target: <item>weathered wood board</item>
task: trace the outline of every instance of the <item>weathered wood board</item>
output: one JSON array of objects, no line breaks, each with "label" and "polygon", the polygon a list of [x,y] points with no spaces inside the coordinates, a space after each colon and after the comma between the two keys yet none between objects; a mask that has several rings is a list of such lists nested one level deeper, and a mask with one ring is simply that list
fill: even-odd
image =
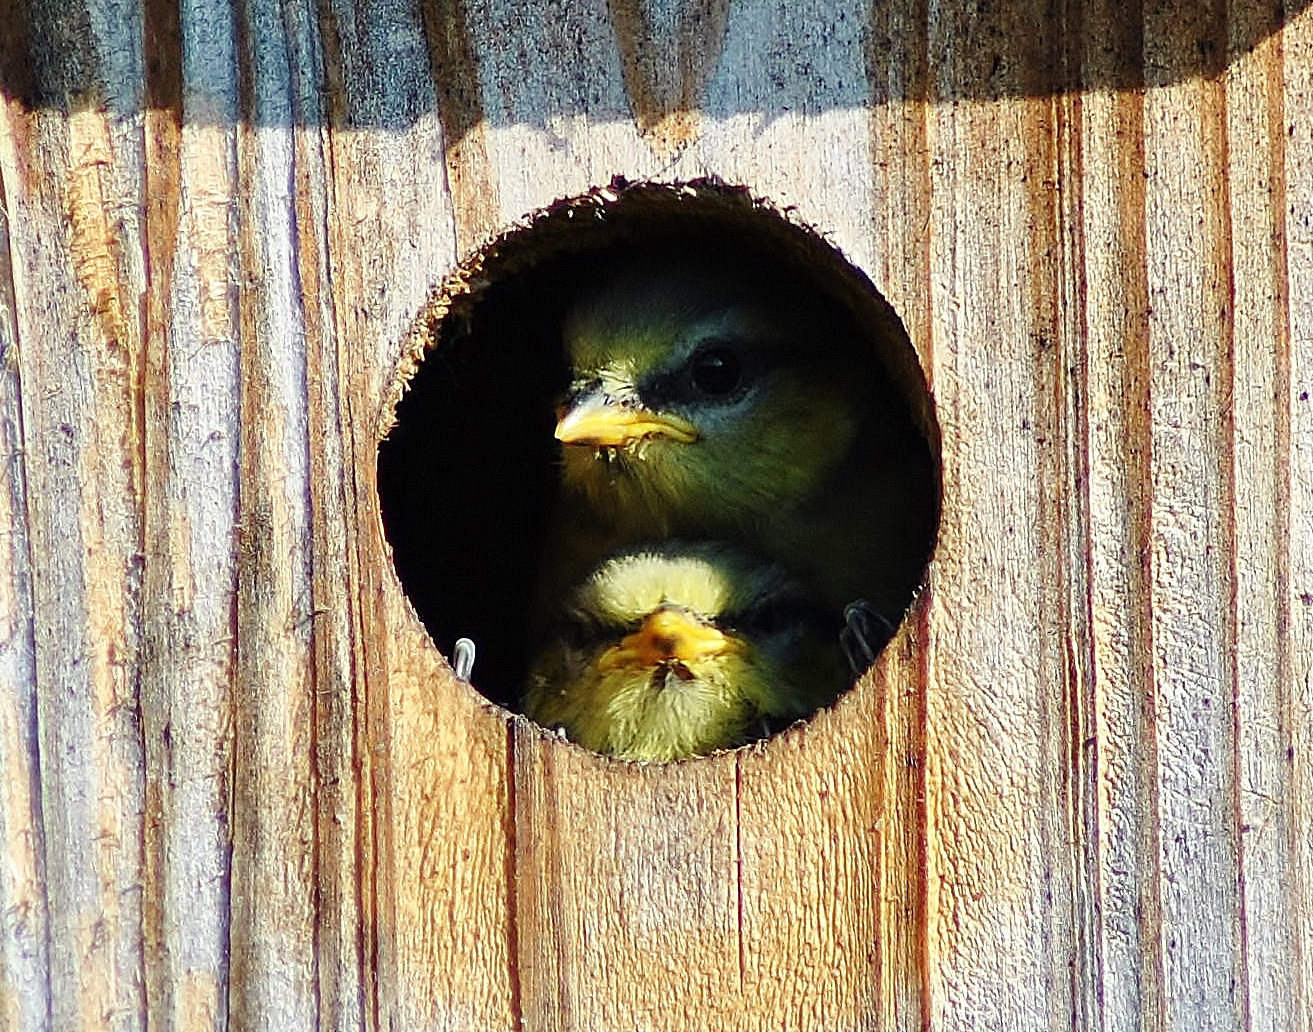
[{"label": "weathered wood board", "polygon": [[[0,12],[0,1029],[706,1029],[1313,1029],[1313,346],[1313,23],[1303,3],[906,2],[574,0],[530,6],[486,0],[14,1]],[[454,680],[402,593],[383,533],[374,473],[378,438],[411,324],[434,286],[471,252],[540,208],[620,176],[674,183],[714,175],[792,210],[864,270],[902,317],[932,391],[942,437],[943,516],[927,588],[874,672],[830,713],[759,748],[667,768],[626,768],[540,736]]]}]

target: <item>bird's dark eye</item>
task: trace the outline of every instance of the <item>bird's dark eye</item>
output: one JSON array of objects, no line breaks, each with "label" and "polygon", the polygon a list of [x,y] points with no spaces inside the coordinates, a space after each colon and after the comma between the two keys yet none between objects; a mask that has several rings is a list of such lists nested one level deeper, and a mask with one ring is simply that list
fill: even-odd
[{"label": "bird's dark eye", "polygon": [[702,393],[715,396],[722,396],[733,392],[742,382],[742,363],[737,353],[728,346],[718,345],[703,349],[693,356],[690,363],[690,375],[693,386]]}]

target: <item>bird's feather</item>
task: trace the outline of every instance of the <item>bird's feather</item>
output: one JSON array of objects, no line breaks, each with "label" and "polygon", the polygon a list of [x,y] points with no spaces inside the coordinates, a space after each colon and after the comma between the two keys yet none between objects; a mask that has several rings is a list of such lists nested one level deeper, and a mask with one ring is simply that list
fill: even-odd
[{"label": "bird's feather", "polygon": [[524,712],[545,726],[561,728],[570,739],[596,751],[625,759],[661,761],[685,758],[739,745],[765,730],[775,730],[833,701],[847,684],[837,625],[796,580],[777,566],[722,543],[666,543],[622,551],[606,559],[566,596],[539,646],[524,700]]}]

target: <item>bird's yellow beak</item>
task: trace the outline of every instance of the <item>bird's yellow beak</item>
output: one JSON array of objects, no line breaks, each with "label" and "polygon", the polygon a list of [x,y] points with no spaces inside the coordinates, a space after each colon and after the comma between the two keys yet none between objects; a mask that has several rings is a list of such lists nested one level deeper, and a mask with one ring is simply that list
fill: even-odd
[{"label": "bird's yellow beak", "polygon": [[647,616],[638,630],[624,638],[605,652],[597,663],[600,670],[626,668],[646,669],[673,662],[689,664],[735,650],[738,643],[715,628],[678,609],[661,609]]},{"label": "bird's yellow beak", "polygon": [[699,436],[695,425],[671,414],[653,412],[640,406],[626,405],[601,397],[594,396],[582,400],[568,409],[559,419],[554,436],[564,444],[597,447],[622,447],[648,438],[662,436],[681,443],[693,443]]}]

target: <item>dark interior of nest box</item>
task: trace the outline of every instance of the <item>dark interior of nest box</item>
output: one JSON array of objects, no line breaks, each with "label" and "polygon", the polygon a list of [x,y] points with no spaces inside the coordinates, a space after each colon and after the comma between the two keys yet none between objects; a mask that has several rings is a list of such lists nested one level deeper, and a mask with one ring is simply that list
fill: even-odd
[{"label": "dark interior of nest box", "polygon": [[754,201],[741,189],[706,182],[676,187],[616,184],[554,205],[472,257],[440,288],[416,324],[426,350],[395,411],[395,424],[379,446],[378,479],[384,525],[402,586],[441,652],[450,657],[457,637],[469,637],[478,647],[472,682],[483,695],[513,709],[528,667],[527,626],[547,521],[555,497],[560,447],[554,438],[556,410],[569,381],[561,340],[561,321],[572,300],[620,259],[649,248],[717,254],[799,278],[815,291],[816,304],[839,306],[854,326],[854,339],[874,348],[876,376],[888,376],[895,404],[905,404],[914,444],[926,450],[925,491],[934,501],[914,544],[917,583],[908,583],[904,608],[911,602],[933,545],[938,517],[938,440],[926,387],[902,324],[868,280],[819,236]]}]

